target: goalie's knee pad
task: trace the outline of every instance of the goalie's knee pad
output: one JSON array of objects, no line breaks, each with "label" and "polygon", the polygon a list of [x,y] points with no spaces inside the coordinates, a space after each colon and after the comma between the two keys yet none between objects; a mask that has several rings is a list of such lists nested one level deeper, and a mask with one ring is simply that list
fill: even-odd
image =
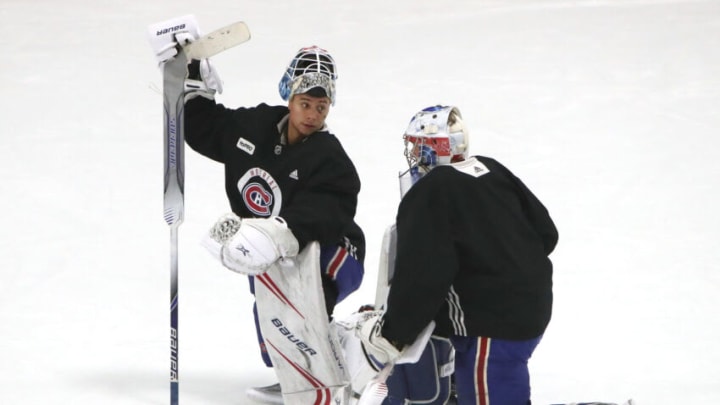
[{"label": "goalie's knee pad", "polygon": [[388,395],[383,405],[428,404],[433,405],[445,404],[449,397],[451,383],[450,379],[454,369],[454,350],[450,341],[445,338],[433,336],[424,351],[419,361],[412,364],[400,364],[395,366],[393,372],[387,380]]}]

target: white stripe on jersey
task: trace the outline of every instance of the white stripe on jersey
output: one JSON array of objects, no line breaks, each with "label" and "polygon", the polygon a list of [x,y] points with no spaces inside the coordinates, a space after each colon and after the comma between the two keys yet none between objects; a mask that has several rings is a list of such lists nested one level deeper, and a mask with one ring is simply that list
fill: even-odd
[{"label": "white stripe on jersey", "polygon": [[459,297],[455,291],[452,285],[446,299],[449,309],[449,317],[453,326],[454,334],[460,336],[467,336],[467,331],[464,322],[464,313],[460,305]]}]

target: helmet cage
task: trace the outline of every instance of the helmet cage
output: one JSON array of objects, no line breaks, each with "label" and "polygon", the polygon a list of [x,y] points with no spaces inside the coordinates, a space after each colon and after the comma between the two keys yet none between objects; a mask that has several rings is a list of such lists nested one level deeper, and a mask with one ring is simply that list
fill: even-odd
[{"label": "helmet cage", "polygon": [[288,65],[279,83],[279,92],[283,100],[289,101],[293,95],[305,93],[314,88],[320,88],[324,90],[327,97],[330,98],[332,104],[334,104],[335,98],[335,82],[337,78],[336,68],[334,60],[330,54],[325,50],[316,46],[301,48]]}]

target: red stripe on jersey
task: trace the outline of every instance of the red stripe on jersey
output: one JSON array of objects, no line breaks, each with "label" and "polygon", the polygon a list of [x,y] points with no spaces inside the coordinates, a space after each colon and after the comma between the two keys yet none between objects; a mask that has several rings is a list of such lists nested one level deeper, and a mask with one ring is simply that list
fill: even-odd
[{"label": "red stripe on jersey", "polygon": [[476,403],[480,405],[490,405],[488,388],[487,383],[487,370],[491,339],[487,337],[479,337],[477,343],[475,374],[475,380],[476,390],[478,397]]},{"label": "red stripe on jersey", "polygon": [[347,258],[348,252],[345,248],[338,247],[336,252],[329,264],[327,270],[327,275],[334,279],[336,278],[337,273],[344,263]]}]

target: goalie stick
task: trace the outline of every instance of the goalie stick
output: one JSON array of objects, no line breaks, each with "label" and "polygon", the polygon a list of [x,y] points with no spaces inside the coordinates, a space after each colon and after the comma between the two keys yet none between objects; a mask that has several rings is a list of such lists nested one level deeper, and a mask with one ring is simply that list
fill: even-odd
[{"label": "goalie stick", "polygon": [[184,50],[188,60],[195,59],[203,59],[211,57],[225,50],[240,44],[249,40],[251,37],[248,27],[244,22],[236,22],[214,31],[185,46]]},{"label": "goalie stick", "polygon": [[[178,230],[184,218],[184,83],[187,72],[187,65],[190,59],[205,59],[250,39],[250,32],[244,22],[236,22],[199,38],[190,44],[186,44],[184,48],[176,45],[177,55],[162,64],[164,120],[163,124],[164,152],[164,219],[170,227],[170,241],[171,293],[170,305],[171,319],[170,342],[170,367],[171,405],[179,405],[179,393],[178,276]],[[154,49],[159,49],[158,44],[175,44],[175,34],[193,29],[197,37],[197,25],[193,16],[185,16],[150,25],[148,29],[148,37]]]}]

